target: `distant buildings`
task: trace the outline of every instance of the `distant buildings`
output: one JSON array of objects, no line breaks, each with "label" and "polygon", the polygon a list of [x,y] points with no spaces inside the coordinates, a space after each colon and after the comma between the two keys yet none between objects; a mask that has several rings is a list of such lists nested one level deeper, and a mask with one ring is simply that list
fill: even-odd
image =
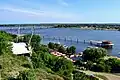
[{"label": "distant buildings", "polygon": [[63,54],[59,52],[55,51],[54,51],[49,52],[53,55],[54,55],[58,57],[62,57],[66,58],[66,59],[71,61],[74,62],[76,62],[70,58],[67,57],[66,54]]}]

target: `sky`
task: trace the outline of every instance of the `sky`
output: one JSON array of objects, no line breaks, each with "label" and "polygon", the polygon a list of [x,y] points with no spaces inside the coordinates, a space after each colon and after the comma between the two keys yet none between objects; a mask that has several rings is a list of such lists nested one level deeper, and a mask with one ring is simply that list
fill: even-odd
[{"label": "sky", "polygon": [[0,0],[0,24],[7,24],[26,23],[119,23],[120,21],[120,0]]}]

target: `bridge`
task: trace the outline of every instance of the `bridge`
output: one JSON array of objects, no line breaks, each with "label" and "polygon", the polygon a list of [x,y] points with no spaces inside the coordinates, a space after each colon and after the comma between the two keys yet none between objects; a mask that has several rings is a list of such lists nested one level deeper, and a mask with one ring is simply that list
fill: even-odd
[{"label": "bridge", "polygon": [[24,30],[30,30],[31,28],[40,29],[44,29],[53,28],[53,26],[26,26],[28,27],[20,26],[0,26],[0,30],[15,30],[19,29]]},{"label": "bridge", "polygon": [[0,24],[0,27],[18,27],[19,26],[24,27],[28,27],[32,26],[30,27],[35,26],[35,27],[40,26],[49,27],[50,28],[58,26],[58,25],[63,26],[68,26],[66,27],[71,26],[69,27],[74,26],[83,26],[84,27],[89,26],[87,27],[91,26],[95,27],[99,26],[100,28],[100,26],[105,27],[105,26],[114,27],[120,27],[120,24],[114,23],[42,23],[40,24]]}]

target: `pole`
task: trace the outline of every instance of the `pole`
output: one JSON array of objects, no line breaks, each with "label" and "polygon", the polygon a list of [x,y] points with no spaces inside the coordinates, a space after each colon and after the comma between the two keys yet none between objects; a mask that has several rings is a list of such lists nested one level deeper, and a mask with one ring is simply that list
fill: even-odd
[{"label": "pole", "polygon": [[65,36],[65,40],[66,42],[66,38]]},{"label": "pole", "polygon": [[78,42],[78,37],[77,39],[77,44]]},{"label": "pole", "polygon": [[71,37],[71,41],[72,43],[72,39]]},{"label": "pole", "polygon": [[85,45],[85,41],[84,39],[84,43]]},{"label": "pole", "polygon": [[59,36],[59,40],[60,42],[60,38]]},{"label": "pole", "polygon": [[18,27],[17,38],[17,43],[19,41],[20,29],[20,24]]}]

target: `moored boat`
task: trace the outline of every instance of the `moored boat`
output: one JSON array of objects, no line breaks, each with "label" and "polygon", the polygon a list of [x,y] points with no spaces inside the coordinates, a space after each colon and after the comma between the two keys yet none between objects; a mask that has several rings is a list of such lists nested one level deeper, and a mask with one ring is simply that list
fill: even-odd
[{"label": "moored boat", "polygon": [[95,46],[104,48],[111,49],[112,48],[114,44],[110,41],[106,40],[101,41],[97,41],[91,40],[90,43],[91,45],[95,45]]}]

